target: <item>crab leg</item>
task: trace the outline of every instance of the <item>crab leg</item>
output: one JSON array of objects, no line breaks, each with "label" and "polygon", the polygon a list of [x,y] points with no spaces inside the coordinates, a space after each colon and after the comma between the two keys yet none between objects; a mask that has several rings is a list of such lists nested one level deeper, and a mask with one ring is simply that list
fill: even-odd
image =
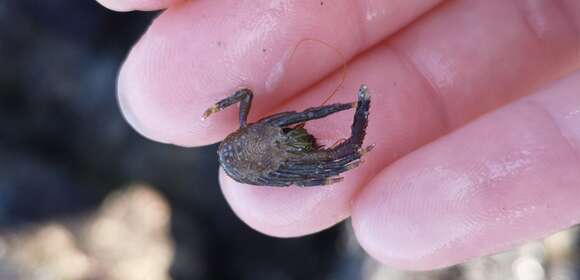
[{"label": "crab leg", "polygon": [[[361,163],[361,157],[373,149],[373,145],[361,148],[368,122],[368,114],[370,107],[370,99],[367,88],[363,85],[359,90],[357,106],[351,130],[351,134],[350,138],[330,149],[323,149],[289,160],[280,168],[275,173],[279,180],[292,180],[296,185],[305,186],[309,186],[330,184],[338,181],[342,177],[335,177],[341,173],[356,167]],[[295,180],[295,177],[301,176],[302,180]]]},{"label": "crab leg", "polygon": [[277,114],[274,116],[265,119],[263,120],[275,126],[281,127],[299,123],[302,123],[310,120],[323,118],[331,114],[345,110],[350,109],[354,107],[356,103],[344,103],[342,104],[335,104],[318,107],[310,108],[302,112],[286,112]]},{"label": "crab leg", "polygon": [[251,105],[253,97],[253,92],[249,89],[244,88],[235,92],[234,94],[218,102],[203,113],[202,119],[206,119],[208,117],[212,114],[220,111],[240,101],[240,108],[239,115],[240,127],[247,127],[247,118]]}]

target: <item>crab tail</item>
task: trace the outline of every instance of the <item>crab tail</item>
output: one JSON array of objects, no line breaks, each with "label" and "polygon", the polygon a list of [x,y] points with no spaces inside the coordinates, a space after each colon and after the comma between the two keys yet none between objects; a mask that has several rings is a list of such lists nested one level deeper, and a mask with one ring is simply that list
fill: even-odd
[{"label": "crab tail", "polygon": [[351,146],[358,149],[362,146],[364,138],[366,134],[366,129],[368,124],[368,120],[370,105],[370,96],[366,85],[361,85],[358,94],[358,99],[356,107],[356,111],[354,117],[353,123],[351,127],[351,136],[346,142]]}]

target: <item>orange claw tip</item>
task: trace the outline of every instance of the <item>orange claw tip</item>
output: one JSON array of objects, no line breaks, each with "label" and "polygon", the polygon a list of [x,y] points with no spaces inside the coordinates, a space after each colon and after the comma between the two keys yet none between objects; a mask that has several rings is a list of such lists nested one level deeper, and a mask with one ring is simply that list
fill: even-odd
[{"label": "orange claw tip", "polygon": [[376,144],[372,144],[368,146],[363,149],[360,150],[360,152],[361,156],[366,154],[374,149],[375,145]]},{"label": "orange claw tip", "polygon": [[326,178],[324,184],[322,185],[327,185],[334,184],[340,182],[345,178],[341,177],[328,177],[330,178]]},{"label": "orange claw tip", "polygon": [[204,112],[201,119],[204,120],[206,120],[210,115],[219,111],[219,108],[215,105],[211,107]]}]

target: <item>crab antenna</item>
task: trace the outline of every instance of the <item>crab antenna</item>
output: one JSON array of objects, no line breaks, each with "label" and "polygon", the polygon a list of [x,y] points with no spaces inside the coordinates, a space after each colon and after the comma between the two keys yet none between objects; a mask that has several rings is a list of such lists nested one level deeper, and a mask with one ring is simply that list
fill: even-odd
[{"label": "crab antenna", "polygon": [[325,99],[321,105],[321,106],[326,104],[336,93],[343,84],[346,78],[347,72],[347,62],[346,57],[338,48],[333,46],[328,43],[318,39],[312,38],[303,38],[296,44],[289,57],[288,61],[292,61],[291,60],[298,48],[301,44],[307,41],[312,41],[320,43],[333,50],[340,55],[343,60],[342,69],[343,67],[343,72],[341,80],[339,83],[329,96]]}]

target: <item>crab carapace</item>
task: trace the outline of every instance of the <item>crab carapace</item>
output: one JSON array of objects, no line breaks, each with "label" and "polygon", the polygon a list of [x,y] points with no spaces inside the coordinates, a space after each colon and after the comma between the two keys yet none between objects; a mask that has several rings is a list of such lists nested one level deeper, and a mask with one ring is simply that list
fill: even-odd
[{"label": "crab carapace", "polygon": [[[218,151],[219,162],[227,174],[236,181],[247,184],[269,186],[315,186],[332,184],[343,180],[338,175],[356,167],[361,163],[361,157],[372,149],[373,145],[362,148],[362,144],[366,133],[370,104],[370,98],[367,86],[362,85],[358,92],[358,101],[350,103],[341,103],[310,108],[300,112],[293,111],[278,113],[264,118],[254,123],[247,124],[247,118],[252,102],[253,94],[250,89],[242,89],[237,91],[232,95],[218,102],[204,113],[203,120],[210,115],[236,103],[240,102],[239,120],[240,128],[226,137],[219,146]],[[306,121],[323,118],[337,112],[353,108],[356,108],[349,138],[328,148],[318,145],[316,139],[303,127]]]}]

